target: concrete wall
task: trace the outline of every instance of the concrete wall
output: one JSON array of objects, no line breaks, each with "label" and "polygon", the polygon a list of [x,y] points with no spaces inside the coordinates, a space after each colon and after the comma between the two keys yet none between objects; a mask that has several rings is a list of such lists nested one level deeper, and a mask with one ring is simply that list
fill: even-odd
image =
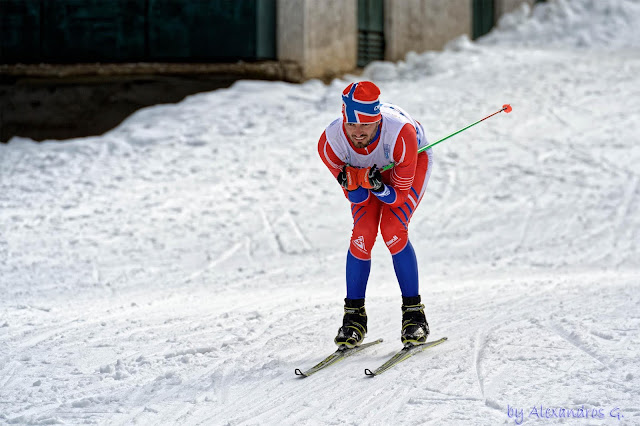
[{"label": "concrete wall", "polygon": [[385,0],[384,4],[385,10],[385,37],[386,41],[385,60],[394,61],[402,60],[409,51],[423,52],[429,50],[440,50],[450,40],[464,34],[471,36],[472,26],[472,7],[471,0]]},{"label": "concrete wall", "polygon": [[357,25],[357,0],[278,0],[277,13],[277,55],[279,60],[294,61],[301,64],[304,76],[308,78],[320,78],[337,76],[356,69],[358,32]]},{"label": "concrete wall", "polygon": [[[289,61],[300,64],[302,79],[336,77],[356,69],[358,45],[357,0],[277,0],[277,55],[279,61]],[[423,52],[429,50],[441,50],[447,42],[465,33],[471,38],[473,27],[473,0],[384,0],[385,61],[398,61],[404,59],[408,51]],[[536,0],[495,0],[495,22],[504,14],[512,11],[524,3],[534,4]]]}]

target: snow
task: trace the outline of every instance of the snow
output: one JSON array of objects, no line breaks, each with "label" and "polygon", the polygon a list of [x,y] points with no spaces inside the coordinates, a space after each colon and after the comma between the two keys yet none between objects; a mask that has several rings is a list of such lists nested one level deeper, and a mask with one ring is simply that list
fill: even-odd
[{"label": "snow", "polygon": [[518,11],[504,16],[499,20],[497,27],[492,33],[482,39],[482,43],[521,46],[534,46],[539,45],[582,48],[602,47],[607,48],[640,48],[640,26],[638,26],[638,17],[640,13],[640,5],[639,1],[599,0],[557,0],[543,3],[534,8],[532,17],[528,3],[523,3]]},{"label": "snow", "polygon": [[[271,424],[640,424],[640,217],[640,144],[640,1],[555,1],[522,9],[502,19],[498,29],[474,44],[464,37],[452,41],[444,52],[411,53],[400,63],[373,63],[360,77],[346,76],[329,84],[240,81],[228,89],[191,96],[179,104],[154,106],[137,112],[116,129],[98,137],[40,143],[16,137],[0,151],[0,424],[195,424],[238,425]],[[340,114],[340,92],[352,78],[372,78],[381,86],[383,100],[399,104],[421,121],[433,142],[511,103],[514,112],[499,114],[435,147],[435,166],[424,201],[412,220],[410,236],[419,258],[422,293],[433,338],[447,336],[450,340],[375,378],[364,377],[363,369],[376,367],[400,347],[400,293],[386,247],[378,240],[367,295],[369,339],[382,338],[386,341],[305,380],[294,376],[295,368],[308,368],[335,349],[332,340],[341,321],[345,258],[351,226],[349,208],[339,188],[317,156],[316,143],[324,127]]]}]

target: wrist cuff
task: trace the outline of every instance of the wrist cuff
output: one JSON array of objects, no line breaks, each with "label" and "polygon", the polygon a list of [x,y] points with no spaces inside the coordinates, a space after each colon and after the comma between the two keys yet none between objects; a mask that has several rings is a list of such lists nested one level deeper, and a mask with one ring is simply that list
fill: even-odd
[{"label": "wrist cuff", "polygon": [[385,191],[388,191],[387,185],[383,183],[382,182],[382,187],[381,185],[380,189],[376,190],[371,189],[372,192],[376,195],[383,196]]}]

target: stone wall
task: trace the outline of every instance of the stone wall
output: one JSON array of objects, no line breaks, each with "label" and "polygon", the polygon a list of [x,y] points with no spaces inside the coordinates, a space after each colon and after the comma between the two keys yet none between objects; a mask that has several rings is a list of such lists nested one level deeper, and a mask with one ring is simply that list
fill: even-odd
[{"label": "stone wall", "polygon": [[293,61],[300,64],[303,74],[308,78],[323,78],[339,76],[356,68],[357,60],[357,0],[278,0],[277,17],[277,55],[279,60]]},{"label": "stone wall", "polygon": [[441,50],[447,42],[463,34],[470,35],[472,30],[472,7],[471,0],[405,0],[401,1],[385,0],[385,37],[386,41],[385,60],[394,61],[402,60],[409,51],[422,52],[429,50]]}]

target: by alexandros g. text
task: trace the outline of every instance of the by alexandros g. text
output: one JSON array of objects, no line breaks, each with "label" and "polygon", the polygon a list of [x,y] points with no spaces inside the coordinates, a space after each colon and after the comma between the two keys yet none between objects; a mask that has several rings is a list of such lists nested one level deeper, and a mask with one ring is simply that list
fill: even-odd
[{"label": "by alexandros g. text", "polygon": [[623,419],[624,415],[619,407],[604,408],[600,407],[591,407],[583,405],[578,407],[550,407],[542,405],[538,405],[526,408],[514,407],[508,404],[507,409],[507,416],[511,419],[518,425],[522,424],[525,418],[532,419],[556,419],[560,418],[575,419],[582,419],[601,420],[613,418],[619,420]]}]

